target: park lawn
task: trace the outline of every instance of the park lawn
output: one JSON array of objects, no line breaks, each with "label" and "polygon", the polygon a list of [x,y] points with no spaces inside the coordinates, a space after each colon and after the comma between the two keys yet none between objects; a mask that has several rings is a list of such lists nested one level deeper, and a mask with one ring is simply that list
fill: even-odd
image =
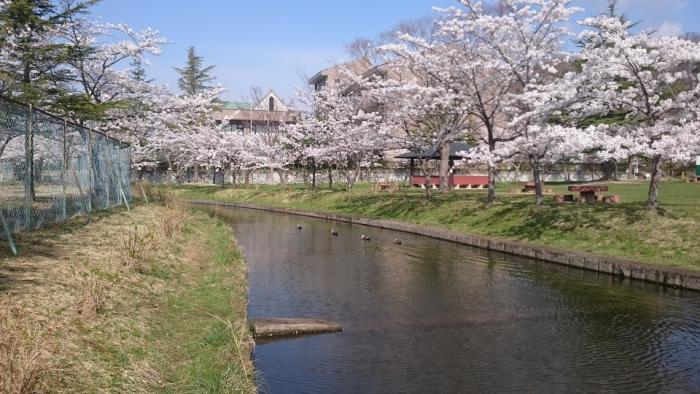
[{"label": "park lawn", "polygon": [[[649,185],[643,182],[609,183],[610,193],[622,196],[621,204],[554,204],[550,195],[541,209],[534,206],[534,195],[508,195],[511,189],[518,188],[519,184],[498,184],[499,203],[491,205],[485,204],[485,190],[457,190],[446,194],[435,193],[433,199],[427,200],[420,189],[402,189],[394,193],[372,192],[366,184],[360,184],[351,192],[325,189],[309,190],[300,185],[284,188],[278,186],[244,187],[225,187],[209,185],[191,185],[169,188],[185,199],[200,199],[251,203],[268,206],[297,208],[380,219],[391,219],[441,227],[466,233],[492,236],[573,250],[623,258],[664,266],[700,271],[700,184],[669,181],[662,184],[660,194],[661,214],[650,214],[644,209]],[[566,184],[548,184],[556,193],[565,194]]]},{"label": "park lawn", "polygon": [[[121,208],[95,214],[89,224],[84,217],[17,237],[22,255],[16,258],[0,253],[0,348],[12,351],[0,353],[0,365],[16,364],[17,369],[0,371],[0,392],[128,392],[256,392],[251,357],[252,341],[247,323],[246,267],[230,230],[225,224],[200,212],[190,212],[177,203],[167,205],[137,205],[130,214]],[[17,390],[22,373],[33,388],[26,391]]]}]

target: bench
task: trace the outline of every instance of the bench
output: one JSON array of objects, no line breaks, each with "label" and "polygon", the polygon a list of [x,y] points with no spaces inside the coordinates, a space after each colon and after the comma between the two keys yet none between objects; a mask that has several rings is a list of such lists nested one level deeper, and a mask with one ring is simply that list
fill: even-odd
[{"label": "bench", "polygon": [[[532,193],[535,193],[536,189],[536,183],[533,181],[529,181],[527,182],[522,182],[523,188],[519,191],[515,189],[511,191],[513,192]],[[549,194],[553,193],[554,190],[551,188],[547,188],[543,187],[545,186],[544,182],[541,182],[541,189],[544,195],[545,194]]]},{"label": "bench", "polygon": [[[411,179],[411,185],[415,187],[419,187],[424,188],[426,184],[426,176],[412,176]],[[438,176],[432,176],[428,181],[428,186],[430,186],[434,188],[440,185],[440,177]]]},{"label": "bench", "polygon": [[480,189],[488,186],[489,182],[489,176],[476,176],[456,175],[451,176],[451,184],[459,189],[464,188],[476,188]]},{"label": "bench", "polygon": [[[459,189],[477,188],[480,189],[488,186],[488,176],[478,176],[456,175],[449,175],[449,185]],[[415,187],[425,187],[426,176],[411,176],[411,185]],[[439,187],[440,183],[440,176],[432,176],[428,181],[428,185],[434,188]]]}]

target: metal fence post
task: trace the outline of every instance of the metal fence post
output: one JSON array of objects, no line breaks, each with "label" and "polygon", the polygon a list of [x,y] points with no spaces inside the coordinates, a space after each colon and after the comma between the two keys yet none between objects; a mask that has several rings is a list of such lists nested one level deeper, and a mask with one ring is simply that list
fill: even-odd
[{"label": "metal fence post", "polygon": [[14,256],[18,256],[18,252],[15,243],[13,239],[8,225],[2,212],[1,210],[0,212],[0,224],[3,228],[5,235],[10,246],[10,248]]},{"label": "metal fence post", "polygon": [[88,134],[88,198],[88,214],[91,218],[92,207],[93,203],[94,189],[94,180],[93,157],[93,142],[92,129],[88,128],[87,130]]},{"label": "metal fence post", "polygon": [[28,112],[25,137],[25,170],[24,189],[25,197],[24,201],[25,209],[25,226],[28,231],[31,231],[32,227],[32,214],[33,192],[33,178],[34,174],[33,167],[33,144],[32,115],[32,104],[28,104]]},{"label": "metal fence post", "polygon": [[107,151],[107,157],[106,161],[103,161],[102,169],[102,173],[104,177],[103,182],[104,193],[107,207],[112,207],[111,192],[111,186],[116,184],[112,178],[113,177],[112,164],[112,151],[111,147],[107,147],[102,149]]},{"label": "metal fence post", "polygon": [[62,218],[66,220],[67,214],[66,187],[66,175],[68,162],[67,137],[67,121],[65,117],[63,120],[63,129],[62,133],[63,149],[61,174],[62,194],[62,203],[61,208]]}]

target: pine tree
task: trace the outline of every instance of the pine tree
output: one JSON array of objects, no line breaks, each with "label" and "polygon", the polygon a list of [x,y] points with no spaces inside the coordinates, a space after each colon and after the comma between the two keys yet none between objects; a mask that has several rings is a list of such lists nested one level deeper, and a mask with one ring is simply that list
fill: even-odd
[{"label": "pine tree", "polygon": [[209,73],[216,66],[208,66],[206,68],[203,64],[203,57],[197,55],[193,46],[188,49],[188,57],[187,62],[184,68],[173,68],[181,75],[178,80],[178,84],[183,94],[188,95],[194,95],[210,89],[212,87],[208,84],[216,78]]},{"label": "pine tree", "polygon": [[57,39],[58,33],[74,15],[86,12],[87,8],[97,2],[97,0],[72,3],[67,3],[60,9],[50,0],[12,0],[0,8],[0,46],[6,49],[11,48],[0,62],[0,80],[2,84],[2,94],[16,97],[22,101],[40,104],[51,95],[61,94],[69,77],[61,66],[66,63],[71,55],[68,46]]},{"label": "pine tree", "polygon": [[153,79],[148,79],[146,75],[146,71],[143,59],[139,58],[136,58],[131,61],[131,68],[130,73],[132,78],[137,81],[142,82],[149,83],[153,82]]}]

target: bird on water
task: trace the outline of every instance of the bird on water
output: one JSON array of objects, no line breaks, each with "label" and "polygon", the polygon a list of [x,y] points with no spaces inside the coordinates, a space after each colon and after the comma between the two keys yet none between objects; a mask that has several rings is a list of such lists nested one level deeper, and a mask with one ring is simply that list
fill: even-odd
[{"label": "bird on water", "polygon": [[298,230],[301,230],[302,228],[301,224],[298,224],[297,227]]},{"label": "bird on water", "polygon": [[394,243],[398,245],[402,245],[402,241],[400,239],[396,239],[395,238]]},{"label": "bird on water", "polygon": [[361,238],[362,240],[367,241],[371,241],[371,237],[367,236],[363,234],[362,233]]},{"label": "bird on water", "polygon": [[331,230],[331,234],[334,236],[338,236],[338,232],[333,228]]}]

